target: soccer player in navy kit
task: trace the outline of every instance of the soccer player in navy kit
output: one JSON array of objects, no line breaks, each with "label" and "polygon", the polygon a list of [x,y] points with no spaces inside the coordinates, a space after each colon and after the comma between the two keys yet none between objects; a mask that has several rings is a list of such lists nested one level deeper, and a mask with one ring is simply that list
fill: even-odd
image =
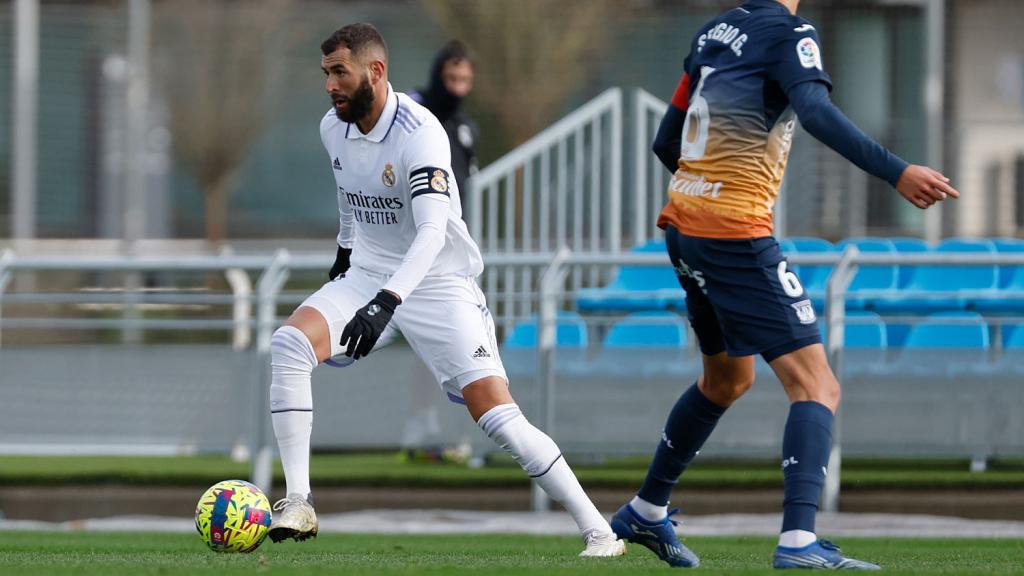
[{"label": "soccer player in navy kit", "polygon": [[669,200],[658,220],[665,232],[669,256],[687,295],[688,312],[703,354],[703,375],[680,398],[669,415],[646,478],[636,497],[617,511],[611,525],[618,536],[647,546],[672,566],[697,567],[700,559],[678,541],[667,506],[673,486],[711,433],[723,412],[750,388],[754,380],[754,354],[762,354],[780,380],[792,404],[783,436],[784,501],[782,531],[773,562],[775,568],[878,569],[877,565],[844,557],[834,544],[815,535],[815,518],[828,462],[832,425],[841,390],[827,363],[812,305],[772,236],[772,213],[798,119],[809,133],[869,173],[890,182],[905,199],[921,209],[958,194],[943,175],[924,166],[909,165],[861,132],[829,101],[830,79],[823,69],[819,43],[814,26],[795,15],[800,0],[752,0],[706,23],[693,39],[681,81],[657,134],[653,150],[673,174],[668,190]]}]

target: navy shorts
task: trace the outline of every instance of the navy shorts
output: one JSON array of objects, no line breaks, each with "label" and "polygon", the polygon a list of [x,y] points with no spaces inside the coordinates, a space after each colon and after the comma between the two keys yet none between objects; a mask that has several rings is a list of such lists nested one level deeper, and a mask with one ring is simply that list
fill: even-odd
[{"label": "navy shorts", "polygon": [[726,351],[729,356],[745,356],[761,354],[768,363],[780,356],[812,344],[821,343],[821,336],[813,306],[796,276],[791,272],[776,240],[772,237],[738,240],[701,238],[684,235],[669,225],[666,229],[667,249],[678,278],[686,292],[688,313],[703,354],[713,355]]}]

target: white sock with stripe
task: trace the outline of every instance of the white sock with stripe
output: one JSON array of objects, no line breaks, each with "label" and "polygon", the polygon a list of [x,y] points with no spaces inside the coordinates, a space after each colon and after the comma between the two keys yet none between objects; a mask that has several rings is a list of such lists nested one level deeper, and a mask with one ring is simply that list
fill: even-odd
[{"label": "white sock with stripe", "polygon": [[591,533],[612,533],[611,528],[583,490],[576,477],[564,459],[557,445],[549,436],[535,427],[525,418],[517,404],[503,404],[494,407],[481,416],[478,423],[485,433],[511,455],[551,498],[562,505],[575,520],[584,538]]},{"label": "white sock with stripe", "polygon": [[314,349],[304,333],[292,326],[283,326],[274,333],[271,342],[271,357],[272,379],[270,390],[271,411],[274,430],[286,479],[287,493],[305,496],[310,493],[309,466],[310,442],[313,416],[312,407],[311,373],[317,364]]}]

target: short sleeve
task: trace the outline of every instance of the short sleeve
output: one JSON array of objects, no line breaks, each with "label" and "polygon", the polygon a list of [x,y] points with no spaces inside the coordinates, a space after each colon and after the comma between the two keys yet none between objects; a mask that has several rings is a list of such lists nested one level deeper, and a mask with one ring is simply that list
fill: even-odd
[{"label": "short sleeve", "polygon": [[449,191],[454,181],[452,174],[450,145],[444,129],[437,123],[424,123],[411,136],[405,147],[404,154],[405,166],[407,167],[411,198],[427,194],[437,198],[449,199],[450,195]]},{"label": "short sleeve", "polygon": [[794,21],[792,26],[787,26],[781,30],[767,52],[769,75],[786,91],[800,83],[810,81],[822,81],[831,91],[832,85],[829,75],[824,71],[822,54],[817,33],[812,25]]}]

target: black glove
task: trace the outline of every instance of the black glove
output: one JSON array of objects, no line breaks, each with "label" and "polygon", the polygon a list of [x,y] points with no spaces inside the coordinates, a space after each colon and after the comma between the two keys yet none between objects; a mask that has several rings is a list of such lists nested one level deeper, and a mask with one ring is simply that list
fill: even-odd
[{"label": "black glove", "polygon": [[350,266],[350,258],[352,253],[352,249],[343,248],[339,246],[337,252],[336,259],[329,272],[329,280],[332,281],[340,276],[344,276]]},{"label": "black glove", "polygon": [[357,311],[344,329],[340,341],[340,346],[347,347],[345,355],[357,359],[368,354],[377,342],[392,317],[396,308],[401,302],[397,296],[382,289],[367,305]]}]

